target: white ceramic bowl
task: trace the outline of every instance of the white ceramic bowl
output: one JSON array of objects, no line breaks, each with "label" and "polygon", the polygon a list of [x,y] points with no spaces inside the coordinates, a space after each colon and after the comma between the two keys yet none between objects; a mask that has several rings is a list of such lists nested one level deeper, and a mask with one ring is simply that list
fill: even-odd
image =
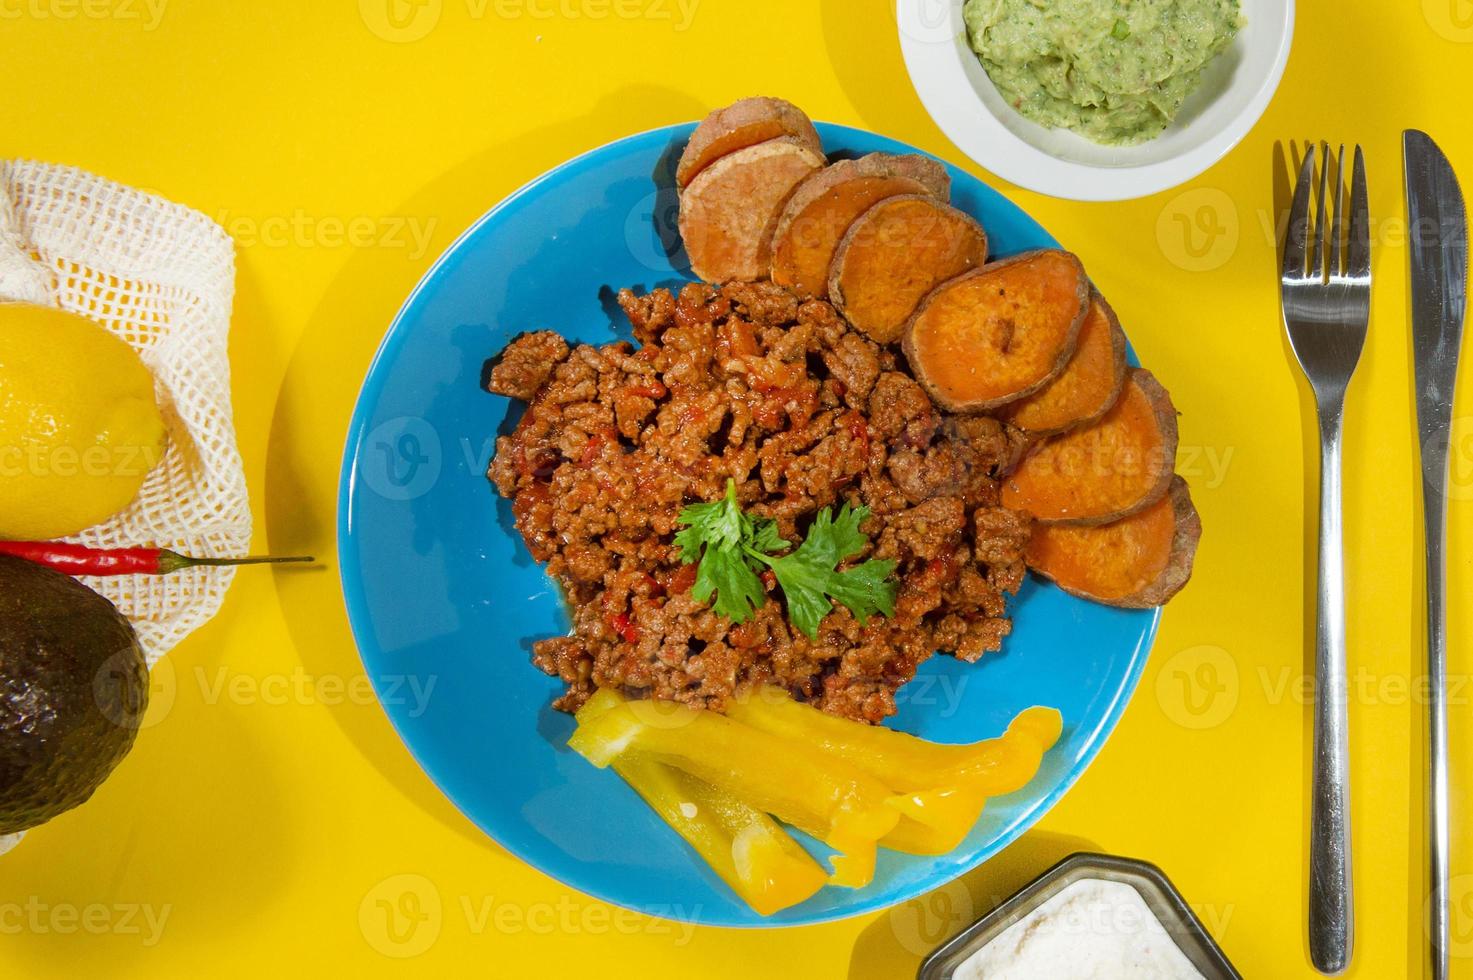
[{"label": "white ceramic bowl", "polygon": [[968,43],[962,16],[963,0],[898,0],[897,14],[902,50],[912,82],[930,115],[953,142],[981,166],[1016,185],[1061,198],[1102,201],[1141,197],[1176,186],[1200,174],[1231,150],[1261,117],[1280,82],[1291,48],[1295,0],[1241,0],[1246,23],[1230,48],[1211,63],[1174,123],[1157,139],[1132,147],[1101,146],[1067,130],[1045,128],[1026,119],[1005,103]]}]

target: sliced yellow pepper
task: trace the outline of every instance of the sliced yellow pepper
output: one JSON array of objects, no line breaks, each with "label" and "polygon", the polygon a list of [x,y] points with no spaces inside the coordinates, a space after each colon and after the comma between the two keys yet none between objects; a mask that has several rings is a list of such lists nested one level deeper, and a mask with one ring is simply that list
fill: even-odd
[{"label": "sliced yellow pepper", "polygon": [[670,703],[632,702],[606,707],[607,701],[580,727],[568,744],[598,767],[620,764],[627,755],[642,755],[678,769],[808,833],[840,852],[830,859],[834,870],[830,883],[861,888],[873,879],[878,840],[895,828],[901,814],[888,787],[871,774],[815,748],[759,731],[715,713]]},{"label": "sliced yellow pepper", "polygon": [[1030,708],[1018,715],[1003,737],[966,745],[940,745],[886,728],[874,727],[832,716],[795,701],[782,689],[763,688],[729,707],[731,717],[747,725],[788,740],[816,747],[876,777],[897,794],[890,803],[903,818],[881,842],[882,846],[911,853],[943,854],[957,847],[975,825],[988,798],[1014,792],[1028,783],[1038,771],[1044,755],[1062,733],[1061,714],[1049,708]]},{"label": "sliced yellow pepper", "polygon": [[[715,873],[760,915],[770,915],[805,901],[823,887],[828,876],[816,861],[772,818],[728,793],[651,758],[635,753],[624,753],[611,766],[674,829],[699,853]],[[577,715],[581,726],[625,701],[614,691],[599,690]]]}]

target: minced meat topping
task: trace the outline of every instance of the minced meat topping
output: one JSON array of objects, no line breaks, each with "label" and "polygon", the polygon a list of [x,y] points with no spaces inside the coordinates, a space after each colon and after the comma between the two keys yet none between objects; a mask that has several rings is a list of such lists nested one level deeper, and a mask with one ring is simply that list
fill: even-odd
[{"label": "minced meat topping", "polygon": [[[572,613],[573,632],[534,644],[534,663],[568,685],[556,706],[575,711],[598,686],[718,710],[751,685],[775,684],[837,716],[877,723],[896,711],[895,693],[936,650],[970,662],[998,648],[1010,629],[1005,598],[1022,584],[1028,520],[999,506],[997,477],[1021,449],[1020,433],[987,416],[951,416],[937,408],[892,352],[851,329],[826,301],[803,301],[767,282],[618,294],[639,345],[570,346],[553,332],[526,333],[507,348],[491,371],[489,390],[529,402],[513,435],[501,437],[488,475],[511,506],[526,545],[563,589]],[[894,618],[875,617],[863,627],[839,604],[822,622],[815,642],[791,626],[769,574],[768,601],[740,626],[690,595],[696,566],[682,564],[673,539],[680,510],[687,504],[720,499],[730,477],[746,513],[775,520],[784,538],[798,543],[818,510],[847,503],[868,507],[869,558],[895,559],[899,589]]]}]

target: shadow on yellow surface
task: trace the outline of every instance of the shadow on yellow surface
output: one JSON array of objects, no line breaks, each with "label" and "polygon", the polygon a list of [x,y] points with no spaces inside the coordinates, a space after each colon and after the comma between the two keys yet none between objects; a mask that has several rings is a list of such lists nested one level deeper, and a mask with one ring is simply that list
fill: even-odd
[{"label": "shadow on yellow surface", "polygon": [[[844,92],[869,130],[925,146],[953,147],[949,157],[958,162],[964,159],[927,115],[911,85],[894,25],[896,0],[822,0],[822,23],[828,61]],[[888,29],[877,34],[875,24],[886,24]]]},{"label": "shadow on yellow surface", "polygon": [[1086,839],[1035,831],[1022,837],[980,868],[918,898],[893,907],[870,924],[857,938],[849,965],[848,980],[896,980],[914,976],[925,958],[937,947],[997,907],[1053,865],[1072,854],[1099,849]]},{"label": "shadow on yellow surface", "polygon": [[[98,796],[149,801],[103,827],[95,827],[100,808],[80,807],[35,830],[6,861],[0,895],[6,956],[24,967],[7,971],[6,976],[130,975],[157,956],[157,947],[179,931],[198,930],[224,946],[250,941],[259,922],[290,887],[291,871],[302,834],[283,814],[276,772],[279,766],[252,731],[246,712],[208,704],[192,695],[196,668],[164,660],[156,670],[149,711],[137,744],[153,755],[152,766],[123,764]],[[150,729],[165,725],[210,732],[208,754],[188,739],[150,737]],[[217,820],[207,827],[197,824],[191,797],[210,797]],[[162,770],[176,775],[167,785],[149,779]],[[270,839],[272,852],[264,855],[250,842]]]}]

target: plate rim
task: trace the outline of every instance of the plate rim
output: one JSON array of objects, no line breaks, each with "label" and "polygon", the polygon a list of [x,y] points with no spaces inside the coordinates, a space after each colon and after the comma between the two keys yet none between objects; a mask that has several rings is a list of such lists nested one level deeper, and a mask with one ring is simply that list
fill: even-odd
[{"label": "plate rim", "polygon": [[[335,554],[338,561],[339,586],[354,646],[375,693],[375,699],[401,744],[430,783],[473,827],[522,864],[572,890],[608,904],[648,916],[709,927],[757,930],[799,928],[841,921],[891,908],[940,888],[977,869],[1039,824],[1096,761],[1134,696],[1159,633],[1163,609],[1156,606],[1130,654],[1123,681],[1093,730],[1088,733],[1081,755],[1055,787],[1035,802],[1026,815],[960,866],[902,890],[898,896],[877,896],[790,920],[741,920],[707,912],[698,904],[687,914],[658,915],[607,893],[605,889],[572,882],[483,825],[425,761],[393,711],[384,703],[378,668],[370,663],[371,613],[356,560],[358,556],[353,518],[353,501],[356,495],[358,463],[376,399],[384,382],[377,377],[388,356],[406,341],[406,316],[466,243],[502,212],[546,182],[621,145],[658,135],[673,137],[693,128],[697,121],[685,121],[631,133],[575,155],[528,180],[499,200],[463,230],[429,266],[398,308],[365,371],[349,421],[338,481]],[[897,139],[857,127],[814,120],[821,133],[840,142],[849,134],[895,143],[949,164],[947,160]],[[1053,234],[1004,193],[979,180],[980,185],[1028,218],[1057,244]]]}]

